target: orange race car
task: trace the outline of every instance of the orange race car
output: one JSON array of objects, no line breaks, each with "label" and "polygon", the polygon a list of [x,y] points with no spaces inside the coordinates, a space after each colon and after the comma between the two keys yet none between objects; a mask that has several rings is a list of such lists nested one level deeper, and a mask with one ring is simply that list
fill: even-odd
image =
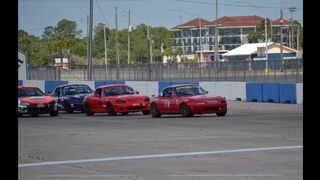
[{"label": "orange race car", "polygon": [[18,86],[18,116],[20,117],[24,114],[29,114],[34,117],[39,115],[40,114],[49,114],[52,116],[57,116],[58,114],[57,103],[54,98],[46,95],[42,92],[39,88],[31,86]]}]

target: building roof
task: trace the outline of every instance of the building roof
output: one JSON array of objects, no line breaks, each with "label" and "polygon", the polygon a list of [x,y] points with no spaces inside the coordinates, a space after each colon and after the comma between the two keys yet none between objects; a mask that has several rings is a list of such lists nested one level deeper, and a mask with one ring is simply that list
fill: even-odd
[{"label": "building roof", "polygon": [[[253,16],[224,16],[220,18],[217,19],[218,24],[220,24],[223,26],[255,26],[261,22],[264,18],[255,15]],[[208,25],[212,26],[215,26],[216,21],[214,20]]]},{"label": "building roof", "polygon": [[[218,19],[217,21],[220,26],[231,26],[229,27],[236,26],[255,26],[259,24],[264,18],[259,16],[253,15],[251,16],[224,16]],[[195,18],[187,22],[176,26],[171,29],[177,29],[195,27],[199,27],[199,18]],[[215,26],[215,20],[210,22],[204,19],[200,18],[200,21],[201,27],[208,26]],[[272,20],[272,25],[280,25],[280,18],[273,21]],[[283,25],[288,25],[289,23],[289,21],[283,19]]]},{"label": "building roof", "polygon": [[[280,19],[281,18],[277,19],[273,21],[272,20],[272,25],[280,25],[281,23],[280,24]],[[284,19],[283,20],[282,26],[283,25],[289,25],[289,21],[288,21]]]},{"label": "building roof", "polygon": [[[249,43],[238,47],[226,53],[222,54],[222,56],[248,56],[252,54],[256,54],[257,52],[257,48],[260,47],[265,47],[266,45],[266,43]],[[276,46],[280,48],[280,44],[272,42],[268,42],[267,44],[269,50],[272,46]],[[297,50],[284,46],[283,45],[284,51],[285,52],[298,52]]]},{"label": "building roof", "polygon": [[[195,18],[183,24],[178,25],[172,28],[173,29],[178,29],[190,27],[199,27],[199,23],[201,26],[202,27],[203,27],[211,23],[211,22],[201,18]],[[199,21],[200,19],[200,23]]]}]

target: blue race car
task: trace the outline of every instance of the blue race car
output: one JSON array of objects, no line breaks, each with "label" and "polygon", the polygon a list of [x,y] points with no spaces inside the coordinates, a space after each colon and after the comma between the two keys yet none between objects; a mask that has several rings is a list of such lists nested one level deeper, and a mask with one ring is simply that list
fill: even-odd
[{"label": "blue race car", "polygon": [[92,90],[88,85],[82,84],[71,84],[67,85],[63,85],[56,87],[51,96],[55,98],[58,103],[58,108],[59,110],[63,110],[68,113],[73,113],[73,111],[80,111],[84,112],[84,97],[88,95],[92,92]]}]

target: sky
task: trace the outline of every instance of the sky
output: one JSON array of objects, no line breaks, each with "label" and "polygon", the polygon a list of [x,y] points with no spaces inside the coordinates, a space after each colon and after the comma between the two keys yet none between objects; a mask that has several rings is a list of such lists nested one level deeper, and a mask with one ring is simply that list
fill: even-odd
[{"label": "sky", "polygon": [[[172,28],[177,25],[191,20],[198,17],[211,21],[215,20],[216,12],[215,0],[93,0],[93,26],[99,23],[105,23],[109,29],[115,29],[115,8],[117,5],[118,17],[118,29],[128,28],[128,13],[129,7],[131,12],[131,25],[133,28],[142,23],[147,24],[153,27],[157,27],[162,26],[168,28]],[[82,36],[86,36],[87,32],[87,16],[90,12],[90,0],[18,0],[18,28],[28,32],[30,34],[41,37],[46,26],[56,26],[59,21],[63,19],[74,21],[77,23],[77,27],[83,31]],[[288,7],[296,7],[296,10],[292,14],[293,19],[299,21],[303,25],[303,0],[218,0],[218,17],[229,16],[240,16],[255,15],[272,19],[278,19],[280,16],[280,8],[283,8],[283,19],[289,19],[291,15]]]}]

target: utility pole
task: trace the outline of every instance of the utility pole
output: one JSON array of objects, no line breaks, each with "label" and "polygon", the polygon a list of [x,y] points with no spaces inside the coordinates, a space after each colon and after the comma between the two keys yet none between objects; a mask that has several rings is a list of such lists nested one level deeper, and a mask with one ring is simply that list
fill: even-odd
[{"label": "utility pole", "polygon": [[130,9],[129,7],[128,18],[128,64],[130,64],[130,34],[131,30],[130,17]]},{"label": "utility pole", "polygon": [[[184,44],[184,38],[183,31],[182,27],[180,27],[181,29],[181,39],[182,45],[183,57],[183,61],[185,59],[185,55]],[[180,24],[181,26],[182,21],[182,17],[180,14]]]},{"label": "utility pole", "polygon": [[104,25],[104,41],[105,53],[104,51],[105,55],[105,69],[107,70],[108,61],[107,60],[107,49],[106,45],[107,47],[106,40],[106,28]]},{"label": "utility pole", "polygon": [[297,29],[298,27],[297,32],[297,50],[300,51],[300,39],[299,41],[300,33],[300,27],[298,24]]},{"label": "utility pole", "polygon": [[149,25],[147,25],[147,32],[148,48],[149,55],[148,70],[148,79],[150,82],[151,78],[151,71],[152,55],[152,49],[150,37],[149,30]]},{"label": "utility pole", "polygon": [[199,35],[200,41],[199,39],[200,47],[199,45],[200,49],[200,62],[204,61],[203,60],[202,44],[202,34],[201,36],[202,33],[201,28],[201,24],[200,17],[198,17],[199,23]]},{"label": "utility pole", "polygon": [[268,52],[267,45],[268,41],[267,32],[267,19],[265,16],[265,44],[266,48],[265,46],[266,61],[266,69],[268,75]]},{"label": "utility pole", "polygon": [[88,80],[91,81],[92,79],[92,34],[93,18],[93,0],[90,0],[90,14],[89,29],[89,33],[88,50]]},{"label": "utility pole", "polygon": [[283,71],[284,66],[283,55],[283,42],[282,31],[283,17],[283,13],[281,8],[280,11],[280,58],[282,65],[281,71],[282,69]]},{"label": "utility pole", "polygon": [[294,44],[293,39],[294,38],[293,35],[294,35],[292,25],[292,12],[296,10],[296,7],[290,7],[289,10],[291,14],[290,20],[290,24],[289,39],[289,46],[290,48],[294,48]]},{"label": "utility pole", "polygon": [[115,35],[116,35],[115,39],[116,37],[116,43],[115,41],[116,45],[115,43],[116,49],[116,53],[117,69],[117,80],[119,80],[119,66],[120,62],[119,55],[118,38],[118,29],[117,14],[117,5],[115,8],[115,22],[116,30]]},{"label": "utility pole", "polygon": [[215,28],[215,47],[214,45],[215,52],[214,61],[217,62],[218,62],[219,58],[219,53],[218,49],[219,51],[218,38],[218,21],[217,23],[218,19],[218,0],[216,0],[216,13]]}]

